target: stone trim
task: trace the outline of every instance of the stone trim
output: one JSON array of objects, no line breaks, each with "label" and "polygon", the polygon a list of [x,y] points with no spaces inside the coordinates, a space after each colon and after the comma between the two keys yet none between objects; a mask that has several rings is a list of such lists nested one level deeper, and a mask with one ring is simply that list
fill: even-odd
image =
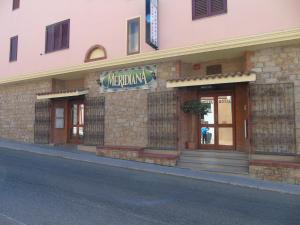
[{"label": "stone trim", "polygon": [[56,92],[45,93],[41,94],[37,94],[37,100],[50,99],[56,98],[71,97],[85,95],[89,93],[88,89],[84,89],[86,90],[68,90]]},{"label": "stone trim", "polygon": [[193,77],[183,78],[168,80],[166,86],[167,84],[167,88],[187,87],[194,86],[209,85],[222,84],[233,83],[248,82],[252,82],[256,81],[256,74],[252,73],[242,73],[238,73],[220,74],[216,75],[212,75]]},{"label": "stone trim", "polygon": [[256,166],[277,167],[289,168],[300,169],[300,163],[290,162],[279,161],[265,160],[252,160],[251,162],[250,160],[250,165]]},{"label": "stone trim", "polygon": [[144,150],[146,149],[142,147],[128,146],[98,146],[96,152],[97,155],[107,157],[121,159],[136,161],[150,163],[168,166],[175,166],[179,158],[179,154],[167,154],[153,153],[149,153]]},{"label": "stone trim", "polygon": [[107,145],[103,146],[97,146],[97,149],[115,150],[124,151],[143,151],[144,149],[143,147],[129,146],[114,146]]},{"label": "stone trim", "polygon": [[[96,44],[91,47],[90,48],[87,52],[85,56],[84,62],[86,62],[84,63],[90,62],[106,59],[107,57],[107,53],[105,48],[101,45]],[[102,57],[92,58],[91,57],[93,52],[95,51],[98,50],[102,51],[103,55]]]}]

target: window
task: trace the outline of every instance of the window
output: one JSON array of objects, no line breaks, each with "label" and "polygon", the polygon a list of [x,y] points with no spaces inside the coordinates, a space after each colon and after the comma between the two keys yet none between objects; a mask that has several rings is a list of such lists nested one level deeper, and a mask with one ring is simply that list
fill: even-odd
[{"label": "window", "polygon": [[55,111],[55,128],[59,129],[63,129],[64,127],[64,108],[56,108]]},{"label": "window", "polygon": [[139,53],[140,51],[140,20],[139,18],[135,18],[135,19],[128,20],[127,25],[127,55]]},{"label": "window", "polygon": [[216,64],[218,65],[211,65],[206,67],[206,74],[209,75],[221,74],[222,72],[222,65],[220,64]]},{"label": "window", "polygon": [[12,9],[14,10],[19,8],[20,6],[20,0],[13,0],[13,5]]},{"label": "window", "polygon": [[84,62],[90,62],[100,60],[106,59],[107,58],[107,54],[105,48],[103,46],[99,45],[95,45],[91,47],[86,54]]},{"label": "window", "polygon": [[212,15],[222,14],[227,12],[227,0],[192,0],[192,16],[193,20],[205,17],[214,16]]},{"label": "window", "polygon": [[67,20],[60,22],[46,27],[46,42],[45,53],[48,53],[60,50],[69,48],[70,25],[70,20]]},{"label": "window", "polygon": [[18,36],[15,36],[11,38],[10,41],[10,51],[9,60],[10,62],[17,61],[17,57],[18,45]]}]

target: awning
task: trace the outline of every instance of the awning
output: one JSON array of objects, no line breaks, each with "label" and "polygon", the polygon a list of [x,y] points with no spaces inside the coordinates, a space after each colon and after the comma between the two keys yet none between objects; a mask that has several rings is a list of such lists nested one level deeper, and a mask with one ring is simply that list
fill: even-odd
[{"label": "awning", "polygon": [[185,87],[194,86],[210,85],[219,84],[236,83],[245,82],[252,82],[256,80],[256,74],[252,73],[245,73],[237,72],[235,73],[229,73],[223,74],[209,75],[193,77],[175,78],[177,79],[168,80],[166,85],[167,87],[168,88]]},{"label": "awning", "polygon": [[76,89],[74,90],[67,90],[55,92],[41,93],[37,94],[37,100],[50,99],[59,98],[72,97],[76,96],[80,96],[88,94],[88,89]]}]

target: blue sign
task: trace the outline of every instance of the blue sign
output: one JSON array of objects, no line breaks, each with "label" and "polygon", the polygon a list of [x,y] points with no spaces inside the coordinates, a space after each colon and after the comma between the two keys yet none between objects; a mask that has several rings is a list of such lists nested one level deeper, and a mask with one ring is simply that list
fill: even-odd
[{"label": "blue sign", "polygon": [[159,48],[158,37],[158,0],[146,0],[146,43],[148,44],[155,49],[157,49]]}]

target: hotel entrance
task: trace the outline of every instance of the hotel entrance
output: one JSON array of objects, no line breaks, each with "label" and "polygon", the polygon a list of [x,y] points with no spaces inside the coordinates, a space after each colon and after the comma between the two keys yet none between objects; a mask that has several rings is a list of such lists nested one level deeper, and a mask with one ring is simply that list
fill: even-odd
[{"label": "hotel entrance", "polygon": [[235,138],[234,113],[234,96],[232,92],[221,92],[217,93],[209,93],[200,95],[200,103],[207,105],[208,110],[207,114],[203,116],[200,120],[199,133],[198,131],[200,144],[199,142],[200,149],[222,149],[235,150],[235,143],[234,136]]},{"label": "hotel entrance", "polygon": [[52,120],[51,125],[52,123],[51,142],[54,144],[83,144],[84,132],[84,115],[85,111],[84,98],[64,98],[62,99],[58,99],[52,100]]},{"label": "hotel entrance", "polygon": [[95,146],[104,144],[105,100],[104,96],[98,97],[88,97],[88,90],[84,89],[74,89],[76,90],[64,91],[57,91],[49,93],[40,94],[36,97],[40,100],[36,103],[35,110],[35,143],[42,144],[52,144],[63,145],[67,144],[78,145],[86,145]]},{"label": "hotel entrance", "polygon": [[186,102],[196,100],[208,106],[208,112],[196,121],[191,114],[186,113],[180,110],[179,137],[178,147],[183,149],[190,150],[205,149],[218,150],[230,150],[248,153],[252,150],[250,146],[251,124],[251,106],[249,98],[250,92],[249,83],[256,80],[256,75],[252,73],[238,73],[220,74],[193,77],[189,78],[184,77],[167,81],[167,88],[177,88],[181,106]]}]

